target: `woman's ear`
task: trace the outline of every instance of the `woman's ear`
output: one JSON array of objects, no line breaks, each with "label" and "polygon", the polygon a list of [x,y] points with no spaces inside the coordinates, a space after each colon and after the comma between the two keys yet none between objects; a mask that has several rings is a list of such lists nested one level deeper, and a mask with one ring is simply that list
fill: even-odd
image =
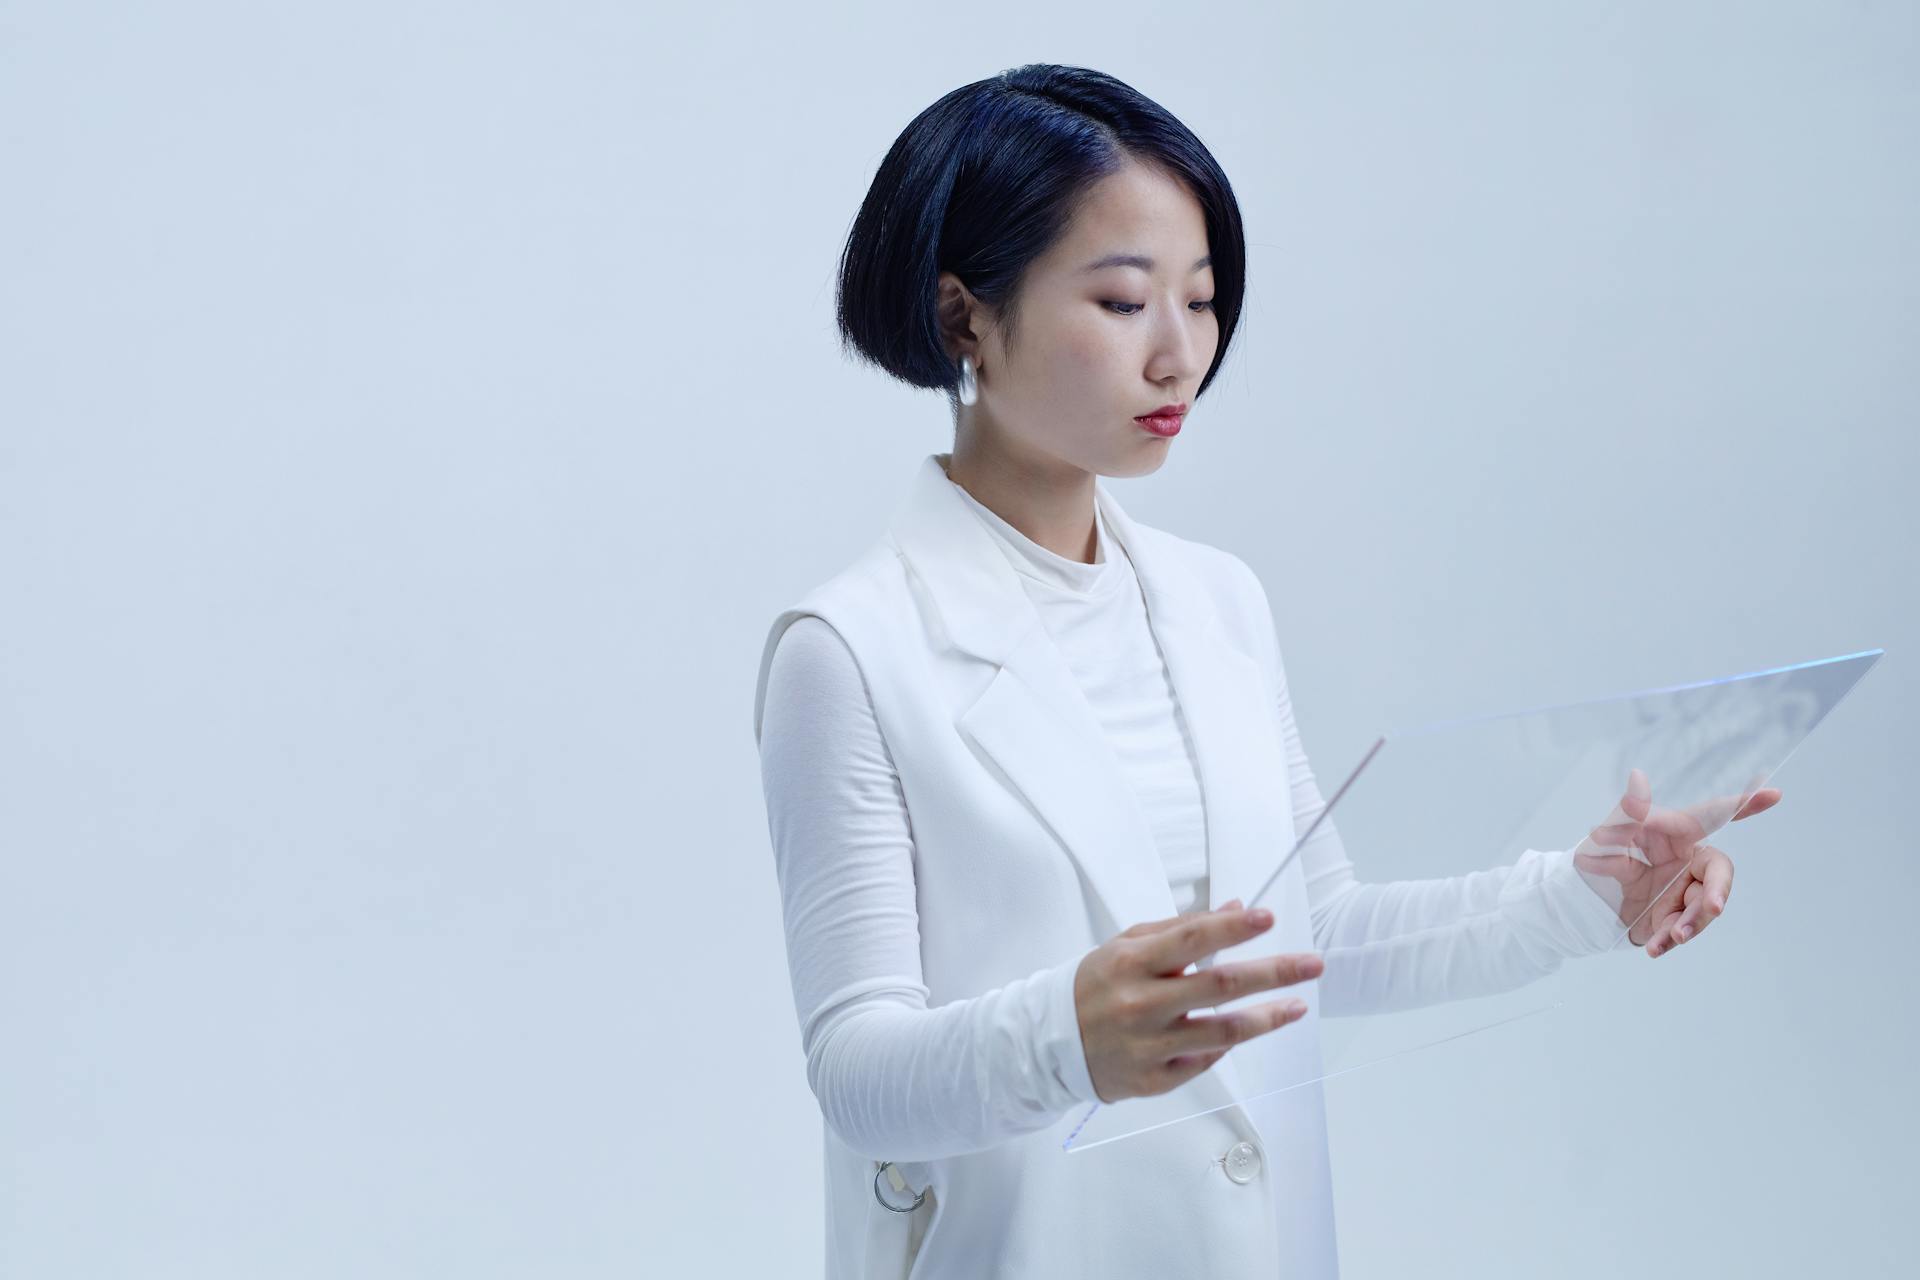
[{"label": "woman's ear", "polygon": [[975,328],[975,321],[981,310],[981,305],[953,272],[941,272],[938,278],[936,308],[943,344],[950,357],[957,361],[962,354],[972,356],[977,370],[980,361],[979,336]]}]

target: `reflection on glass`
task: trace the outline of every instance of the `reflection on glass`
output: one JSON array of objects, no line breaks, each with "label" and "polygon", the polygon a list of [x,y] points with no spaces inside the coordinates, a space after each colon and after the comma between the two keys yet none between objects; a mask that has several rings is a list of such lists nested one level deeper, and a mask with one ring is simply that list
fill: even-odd
[{"label": "reflection on glass", "polygon": [[1315,841],[1339,841],[1364,882],[1321,910],[1310,946],[1283,945],[1279,926],[1210,958],[1217,966],[1308,949],[1321,952],[1326,968],[1316,981],[1256,992],[1195,1017],[1299,995],[1309,1003],[1308,1017],[1235,1046],[1208,1071],[1167,1094],[1092,1106],[1065,1145],[1073,1153],[1238,1105],[1258,1124],[1261,1101],[1334,1075],[1543,1011],[1558,1003],[1560,966],[1662,936],[1699,894],[1716,831],[1770,803],[1767,781],[1878,659],[1878,649],[1787,667],[1585,702],[1441,723],[1389,735],[1377,741],[1261,884],[1233,890],[1250,906],[1302,910],[1301,854]]}]

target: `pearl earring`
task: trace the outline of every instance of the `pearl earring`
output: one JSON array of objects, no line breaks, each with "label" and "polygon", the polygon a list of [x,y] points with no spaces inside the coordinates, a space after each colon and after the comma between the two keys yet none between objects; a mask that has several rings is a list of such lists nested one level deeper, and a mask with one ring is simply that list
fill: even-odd
[{"label": "pearl earring", "polygon": [[978,392],[974,364],[970,356],[962,355],[959,360],[960,372],[958,388],[958,399],[960,404],[970,406],[977,402]]}]

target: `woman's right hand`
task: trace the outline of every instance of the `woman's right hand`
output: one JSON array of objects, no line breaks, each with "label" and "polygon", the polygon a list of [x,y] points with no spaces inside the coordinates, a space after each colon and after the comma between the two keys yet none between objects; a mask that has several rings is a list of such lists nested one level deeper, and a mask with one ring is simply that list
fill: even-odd
[{"label": "woman's right hand", "polygon": [[1237,898],[1217,910],[1136,924],[1086,955],[1077,969],[1074,985],[1076,1009],[1090,1078],[1102,1103],[1168,1092],[1208,1069],[1233,1046],[1297,1020],[1306,1010],[1305,1002],[1295,998],[1244,1007],[1225,1014],[1192,1016],[1188,1010],[1214,1007],[1253,992],[1318,978],[1324,969],[1321,957],[1312,953],[1282,954],[1185,973],[1190,964],[1264,932],[1272,923],[1271,911],[1244,912]]}]

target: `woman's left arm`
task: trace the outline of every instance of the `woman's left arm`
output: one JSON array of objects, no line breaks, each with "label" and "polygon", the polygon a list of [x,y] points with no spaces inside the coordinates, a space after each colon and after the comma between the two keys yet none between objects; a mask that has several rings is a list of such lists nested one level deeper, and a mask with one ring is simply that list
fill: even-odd
[{"label": "woman's left arm", "polygon": [[1315,943],[1327,962],[1321,982],[1321,1010],[1325,1017],[1390,1012],[1512,990],[1553,972],[1566,958],[1609,950],[1621,940],[1620,920],[1582,880],[1570,852],[1526,850],[1517,862],[1450,877],[1374,882],[1360,881],[1333,818],[1321,818],[1326,806],[1303,747],[1277,650],[1272,656],[1278,721],[1287,757],[1295,838],[1320,824],[1299,849]]},{"label": "woman's left arm", "polygon": [[[1668,811],[1617,811],[1608,822],[1639,822],[1633,831],[1661,838],[1651,865],[1596,851],[1634,839],[1625,826],[1604,824],[1576,850],[1526,850],[1516,862],[1449,877],[1369,883],[1358,878],[1322,796],[1302,744],[1270,609],[1258,578],[1241,562],[1264,613],[1264,661],[1274,689],[1274,711],[1287,760],[1294,838],[1318,826],[1299,849],[1314,938],[1327,963],[1321,986],[1321,1012],[1327,1016],[1388,1012],[1515,989],[1555,971],[1566,959],[1644,944],[1654,957],[1703,928],[1724,907],[1732,863],[1716,848],[1687,844],[1685,822]],[[1777,789],[1757,792],[1735,817],[1752,816],[1779,800]],[[1622,882],[1621,902],[1611,902],[1595,889],[1610,877]],[[1623,807],[1633,809],[1632,786]]]}]

